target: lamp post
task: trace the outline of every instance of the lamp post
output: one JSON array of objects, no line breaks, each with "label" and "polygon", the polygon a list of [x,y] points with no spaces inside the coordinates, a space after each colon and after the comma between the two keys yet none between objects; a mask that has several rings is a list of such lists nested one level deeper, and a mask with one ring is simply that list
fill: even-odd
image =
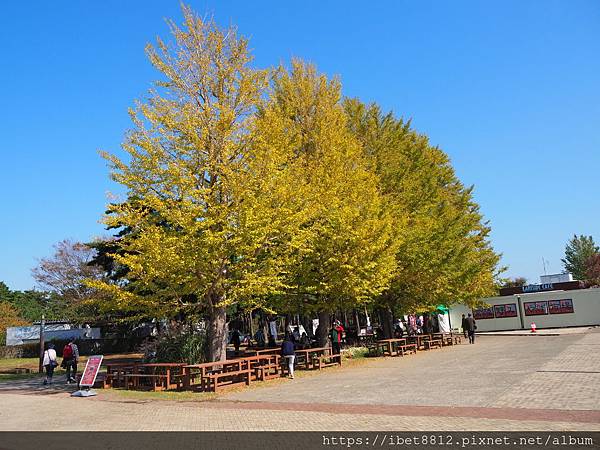
[{"label": "lamp post", "polygon": [[42,313],[42,315],[40,323],[40,337],[39,358],[39,373],[43,373],[43,368],[44,350],[45,342],[44,335],[45,317]]}]

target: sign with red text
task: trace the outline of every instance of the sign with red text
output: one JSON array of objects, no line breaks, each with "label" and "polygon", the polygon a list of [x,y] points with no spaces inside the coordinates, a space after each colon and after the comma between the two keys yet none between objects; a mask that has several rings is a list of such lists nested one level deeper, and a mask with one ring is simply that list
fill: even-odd
[{"label": "sign with red text", "polygon": [[80,381],[79,385],[83,387],[92,387],[94,384],[101,365],[103,358],[102,354],[88,357],[84,371]]},{"label": "sign with red text", "polygon": [[523,303],[525,316],[542,315],[548,315],[548,301],[539,301],[537,302],[527,302]]},{"label": "sign with red text", "polygon": [[504,304],[502,305],[495,305],[494,307],[495,317],[497,318],[518,317],[517,310],[517,304]]},{"label": "sign with red text", "polygon": [[548,301],[549,309],[549,314],[559,314],[574,313],[573,303],[572,299],[561,299],[559,300],[552,300]]},{"label": "sign with red text", "polygon": [[476,320],[489,319],[493,319],[494,317],[494,310],[491,306],[490,308],[482,308],[473,310],[473,318]]}]

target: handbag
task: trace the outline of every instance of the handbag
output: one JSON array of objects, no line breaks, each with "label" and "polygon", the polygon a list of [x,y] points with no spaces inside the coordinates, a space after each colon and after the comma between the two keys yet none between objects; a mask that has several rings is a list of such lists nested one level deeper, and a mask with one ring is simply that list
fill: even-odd
[{"label": "handbag", "polygon": [[50,356],[48,350],[46,350],[45,354],[47,354],[49,359],[49,365],[54,368],[58,366],[56,359],[50,359]]}]

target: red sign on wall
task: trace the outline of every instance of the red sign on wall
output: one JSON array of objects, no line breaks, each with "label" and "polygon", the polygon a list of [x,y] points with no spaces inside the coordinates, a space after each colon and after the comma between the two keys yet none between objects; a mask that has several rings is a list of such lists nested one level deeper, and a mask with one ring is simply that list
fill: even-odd
[{"label": "red sign on wall", "polygon": [[559,314],[572,313],[574,312],[573,303],[572,299],[562,299],[560,300],[552,300],[548,302],[549,308],[549,314]]},{"label": "red sign on wall", "polygon": [[494,317],[494,309],[492,308],[481,308],[479,309],[473,310],[473,318],[476,320],[489,319],[493,319]]},{"label": "red sign on wall", "polygon": [[523,303],[525,316],[540,315],[544,315],[548,314],[548,301],[540,301],[538,302],[527,302]]},{"label": "red sign on wall", "polygon": [[95,355],[88,358],[83,374],[80,381],[79,385],[83,387],[92,387],[94,384],[101,365],[103,359],[103,355]]},{"label": "red sign on wall", "polygon": [[517,308],[516,304],[505,304],[503,305],[494,305],[495,317],[498,318],[513,317],[517,317]]}]

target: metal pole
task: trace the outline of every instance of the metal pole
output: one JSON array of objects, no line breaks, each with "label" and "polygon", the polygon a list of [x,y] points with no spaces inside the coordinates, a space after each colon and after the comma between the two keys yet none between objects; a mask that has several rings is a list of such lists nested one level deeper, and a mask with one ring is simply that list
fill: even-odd
[{"label": "metal pole", "polygon": [[521,298],[520,296],[517,296],[518,306],[519,310],[519,314],[521,326],[521,330],[522,329],[526,328],[524,327],[523,308]]},{"label": "metal pole", "polygon": [[44,335],[45,317],[43,314],[40,323],[40,339],[39,360],[39,373],[43,373],[43,368],[44,350],[45,342]]}]

